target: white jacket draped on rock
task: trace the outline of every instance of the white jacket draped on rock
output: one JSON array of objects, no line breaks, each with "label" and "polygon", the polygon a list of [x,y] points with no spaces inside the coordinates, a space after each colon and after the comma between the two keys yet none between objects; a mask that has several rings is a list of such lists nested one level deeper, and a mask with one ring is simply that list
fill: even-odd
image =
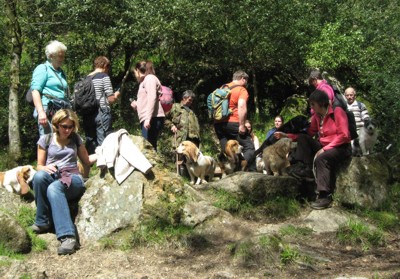
[{"label": "white jacket draped on rock", "polygon": [[132,172],[135,168],[144,173],[146,173],[153,167],[148,160],[130,138],[128,132],[124,129],[120,129],[119,131],[109,134],[104,140],[101,146],[98,146],[95,151],[97,156],[97,167],[105,167],[110,168],[114,167],[114,172],[115,178],[120,185]]}]

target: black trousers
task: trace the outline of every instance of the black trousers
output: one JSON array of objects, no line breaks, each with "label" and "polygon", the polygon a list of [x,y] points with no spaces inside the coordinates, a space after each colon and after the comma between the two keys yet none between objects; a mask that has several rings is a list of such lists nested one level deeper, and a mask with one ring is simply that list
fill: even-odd
[{"label": "black trousers", "polygon": [[301,161],[307,165],[312,166],[314,165],[315,176],[318,192],[324,192],[333,193],[336,183],[336,172],[339,165],[351,157],[351,144],[349,143],[333,148],[323,152],[314,160],[315,153],[322,148],[320,143],[306,134],[300,134],[297,140],[297,148],[294,157],[296,161]]},{"label": "black trousers", "polygon": [[225,148],[227,141],[232,139],[238,141],[243,148],[243,155],[246,161],[247,161],[248,171],[256,171],[256,166],[254,153],[255,151],[254,144],[249,133],[247,132],[243,135],[239,134],[239,122],[223,122],[221,123],[215,123],[214,126],[217,136],[220,142],[221,150],[225,150]]}]

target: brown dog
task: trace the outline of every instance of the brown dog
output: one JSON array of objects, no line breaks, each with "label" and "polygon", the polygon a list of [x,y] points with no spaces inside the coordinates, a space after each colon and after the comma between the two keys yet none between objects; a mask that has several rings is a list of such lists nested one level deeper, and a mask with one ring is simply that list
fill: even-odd
[{"label": "brown dog", "polygon": [[221,152],[218,158],[218,163],[221,170],[222,176],[223,177],[236,171],[242,170],[243,172],[247,166],[247,161],[243,158],[242,151],[243,147],[241,146],[237,140],[228,140],[226,144],[224,152]]},{"label": "brown dog", "polygon": [[32,180],[34,175],[36,172],[30,164],[25,166],[20,166],[4,172],[0,172],[0,185],[7,189],[7,191],[16,193],[22,195],[28,194],[30,188],[29,184]]},{"label": "brown dog", "polygon": [[282,170],[290,165],[288,157],[291,147],[292,140],[289,138],[282,138],[272,145],[271,145],[264,149],[262,158],[263,158],[265,174],[269,175],[273,175],[275,176],[282,175]]}]

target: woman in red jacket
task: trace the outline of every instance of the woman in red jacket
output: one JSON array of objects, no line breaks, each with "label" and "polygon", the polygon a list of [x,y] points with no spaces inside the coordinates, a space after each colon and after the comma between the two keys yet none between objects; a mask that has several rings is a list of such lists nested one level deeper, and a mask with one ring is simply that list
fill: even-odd
[{"label": "woman in red jacket", "polygon": [[[316,90],[309,96],[309,102],[311,107],[315,112],[312,117],[310,126],[307,130],[307,134],[286,134],[279,132],[275,133],[277,138],[288,137],[298,142],[297,148],[294,155],[294,159],[305,164],[304,168],[297,168],[291,174],[296,177],[301,178],[309,177],[313,169],[319,195],[316,201],[311,204],[311,207],[315,209],[324,209],[330,207],[332,200],[332,194],[335,188],[336,180],[336,167],[341,163],[351,157],[351,140],[349,132],[347,115],[343,109],[339,107],[333,109],[328,96],[324,91]],[[315,135],[319,140],[314,139]]]}]

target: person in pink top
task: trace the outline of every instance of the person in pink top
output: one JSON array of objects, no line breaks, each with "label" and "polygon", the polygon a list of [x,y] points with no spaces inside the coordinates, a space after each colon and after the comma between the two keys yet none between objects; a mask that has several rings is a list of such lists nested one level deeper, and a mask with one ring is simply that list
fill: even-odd
[{"label": "person in pink top", "polygon": [[137,111],[139,119],[143,137],[151,143],[153,147],[157,150],[157,141],[159,134],[163,127],[165,115],[159,100],[159,96],[161,88],[161,84],[159,80],[155,75],[155,70],[151,61],[141,61],[136,64],[134,71],[135,76],[139,84],[139,88],[137,96],[137,101],[132,101],[131,106]]},{"label": "person in pink top", "polygon": [[[311,119],[311,124],[307,130],[307,134],[287,134],[280,132],[275,133],[278,138],[285,137],[289,137],[298,143],[297,148],[293,157],[298,162],[293,167],[298,164],[301,168],[294,168],[289,174],[298,178],[306,178],[311,176],[315,176],[315,180],[319,194],[317,200],[310,205],[315,209],[324,209],[330,207],[332,200],[332,194],[335,188],[336,176],[336,168],[343,162],[351,157],[351,139],[348,126],[347,116],[344,110],[340,106],[333,109],[328,96],[324,91],[316,90],[309,96],[309,102],[311,107],[315,112]],[[313,139],[314,136],[318,136],[318,140]],[[314,175],[312,170],[314,164]]]},{"label": "person in pink top", "polygon": [[328,96],[331,103],[333,103],[334,97],[334,93],[333,89],[328,83],[326,80],[324,80],[320,71],[321,70],[312,70],[309,77],[309,84],[315,88],[317,90],[319,90],[325,92]]}]

